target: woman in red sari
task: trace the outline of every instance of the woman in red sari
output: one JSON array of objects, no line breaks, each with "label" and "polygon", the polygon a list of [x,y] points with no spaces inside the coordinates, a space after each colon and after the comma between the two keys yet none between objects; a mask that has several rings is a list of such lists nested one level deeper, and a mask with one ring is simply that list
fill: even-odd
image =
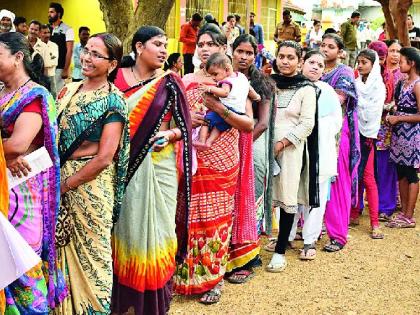
[{"label": "woman in red sari", "polygon": [[[232,128],[224,132],[219,136],[210,149],[197,153],[197,168],[192,180],[191,207],[189,213],[187,255],[183,262],[178,264],[174,279],[176,291],[181,294],[204,294],[199,301],[205,304],[217,303],[220,299],[224,276],[228,260],[228,250],[231,237],[236,190],[240,168],[239,143],[239,131],[253,131],[252,107],[249,99],[246,105],[246,115],[240,115],[230,111],[215,98],[208,94],[203,95],[200,84],[215,85],[215,83],[202,67],[197,73],[185,75],[183,81],[186,88],[186,95],[190,105],[193,128],[197,128],[205,122],[203,113],[208,109],[218,113]],[[203,66],[211,54],[218,52],[226,52],[226,38],[217,27],[210,24],[202,28],[199,33],[197,43],[197,52]]]}]

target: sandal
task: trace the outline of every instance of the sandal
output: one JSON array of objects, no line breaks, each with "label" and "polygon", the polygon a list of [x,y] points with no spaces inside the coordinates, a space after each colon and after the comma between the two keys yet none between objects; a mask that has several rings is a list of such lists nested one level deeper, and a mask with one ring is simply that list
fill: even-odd
[{"label": "sandal", "polygon": [[384,238],[384,234],[383,233],[380,229],[379,227],[376,227],[372,229],[371,234],[371,238],[374,239],[382,239]]},{"label": "sandal", "polygon": [[295,235],[294,241],[302,241],[303,239],[303,235],[301,231],[297,232],[296,233],[296,237]]},{"label": "sandal", "polygon": [[276,238],[274,239],[269,239],[269,242],[264,246],[264,250],[265,250],[269,252],[273,252],[275,251],[276,243],[277,245],[277,240]]},{"label": "sandal", "polygon": [[401,215],[401,216],[393,218],[391,221],[386,223],[385,226],[391,228],[415,228],[416,226],[416,222],[414,218],[408,218],[403,215]]},{"label": "sandal", "polygon": [[384,213],[380,213],[379,216],[379,221],[382,222],[389,222],[391,220],[391,216],[388,216],[388,215]]},{"label": "sandal", "polygon": [[[281,255],[282,257],[281,261],[277,263],[274,263],[272,262],[273,258],[272,259],[265,269],[268,272],[275,273],[279,273],[285,270],[287,263],[286,259],[284,255]],[[275,253],[274,255],[276,255]]]},{"label": "sandal", "polygon": [[326,244],[323,249],[327,252],[336,252],[342,250],[344,247],[344,245],[340,243],[336,240],[333,239],[329,242],[331,243]]},{"label": "sandal", "polygon": [[223,284],[223,280],[222,280],[212,289],[209,291],[203,294],[201,298],[199,300],[200,303],[207,305],[215,304],[219,302],[221,297]]},{"label": "sandal", "polygon": [[316,248],[314,244],[304,244],[304,248],[301,250],[300,257],[298,257],[302,260],[314,260],[316,256]]},{"label": "sandal", "polygon": [[245,283],[250,280],[255,276],[255,272],[252,270],[248,270],[244,269],[244,270],[237,271],[232,273],[227,279],[228,282],[234,284],[241,284]]}]

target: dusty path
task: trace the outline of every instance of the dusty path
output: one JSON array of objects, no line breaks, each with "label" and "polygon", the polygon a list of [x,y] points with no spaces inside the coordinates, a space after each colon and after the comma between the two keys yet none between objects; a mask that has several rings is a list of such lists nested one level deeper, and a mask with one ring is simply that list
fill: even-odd
[{"label": "dusty path", "polygon": [[[349,243],[342,252],[330,254],[318,250],[316,260],[307,262],[299,261],[297,251],[288,250],[287,256],[289,264],[285,272],[278,274],[269,274],[261,268],[256,269],[257,274],[250,282],[242,285],[235,285],[226,283],[221,301],[218,305],[204,306],[197,302],[197,297],[188,297],[176,296],[171,306],[171,314],[325,314],[344,314],[348,315],[363,314],[420,314],[420,200],[417,204],[417,227],[413,229],[391,229],[383,227],[385,234],[385,240],[372,240],[369,236],[369,221],[366,215],[362,216],[360,226],[351,229]],[[271,256],[262,249],[262,257],[265,266]],[[318,244],[318,249],[328,240],[325,236]]]}]

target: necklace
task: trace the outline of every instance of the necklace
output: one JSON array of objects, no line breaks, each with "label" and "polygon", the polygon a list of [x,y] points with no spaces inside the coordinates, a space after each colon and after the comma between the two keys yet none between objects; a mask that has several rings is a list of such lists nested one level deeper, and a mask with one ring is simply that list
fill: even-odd
[{"label": "necklace", "polygon": [[338,66],[338,65],[337,63],[334,67],[330,68],[325,68],[323,74],[327,74],[331,72],[337,68]]},{"label": "necklace", "polygon": [[141,84],[144,82],[153,78],[156,76],[156,70],[154,70],[152,74],[149,78],[145,79],[142,80],[137,77],[135,72],[133,66],[131,66],[131,71],[136,82],[136,84],[140,83]]},{"label": "necklace", "polygon": [[[22,88],[28,83],[31,81],[31,78],[27,78],[29,79],[26,81],[16,89],[8,100],[1,105],[0,110],[1,111],[2,111],[6,108],[10,101],[14,98],[18,91]],[[8,95],[6,94],[4,97],[5,97]],[[6,87],[2,88],[5,89],[5,88]]]}]

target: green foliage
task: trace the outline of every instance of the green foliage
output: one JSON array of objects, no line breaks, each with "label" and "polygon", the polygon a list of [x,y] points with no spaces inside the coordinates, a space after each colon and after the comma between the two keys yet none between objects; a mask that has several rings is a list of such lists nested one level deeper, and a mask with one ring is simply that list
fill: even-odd
[{"label": "green foliage", "polygon": [[379,17],[371,21],[371,29],[375,30],[375,31],[379,28],[380,28],[383,23],[385,22],[385,18],[382,16],[383,17]]}]

